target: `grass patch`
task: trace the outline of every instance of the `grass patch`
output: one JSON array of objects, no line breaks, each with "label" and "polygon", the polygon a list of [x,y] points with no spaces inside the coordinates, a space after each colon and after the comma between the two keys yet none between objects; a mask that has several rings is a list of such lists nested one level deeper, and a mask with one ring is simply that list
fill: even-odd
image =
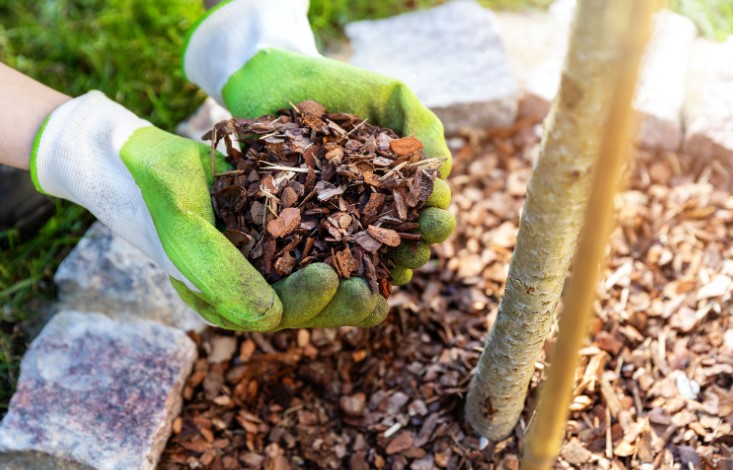
[{"label": "grass patch", "polygon": [[[64,93],[75,97],[95,88],[163,129],[173,130],[176,124],[192,112],[204,98],[204,94],[183,79],[180,58],[186,31],[203,12],[202,2],[198,0],[58,0],[35,2],[0,2],[0,61]],[[83,209],[69,202],[57,200],[55,215],[36,236],[20,244],[15,230],[0,232],[0,318],[0,415],[14,389],[20,358],[27,346],[27,340],[18,324],[34,314],[31,300],[52,298],[55,293],[52,278],[59,263],[73,247],[94,218]]]},{"label": "grass patch", "polygon": [[17,376],[20,359],[27,346],[27,339],[20,325],[21,321],[32,318],[35,313],[34,306],[39,304],[38,300],[51,298],[55,292],[52,277],[60,261],[76,244],[93,219],[85,210],[80,207],[64,201],[56,200],[56,213],[33,238],[21,243],[16,230],[0,231],[0,243],[5,244],[0,252],[0,304],[3,308],[0,312],[0,414],[12,394]]},{"label": "grass patch", "polygon": [[205,96],[183,78],[180,63],[180,58],[186,31],[203,11],[202,2],[198,0],[159,0],[152,2],[137,0],[58,0],[35,2],[4,2],[0,9],[0,60],[28,75],[73,97],[97,88],[114,100],[163,129],[172,130],[175,124],[187,116]]},{"label": "grass patch", "polygon": [[[309,20],[321,47],[325,41],[344,36],[342,30],[344,25],[352,21],[364,19],[378,19],[413,10],[427,8],[446,3],[447,0],[382,0],[378,1],[366,0],[310,0]],[[553,0],[478,0],[481,4],[492,9],[515,10],[530,8],[545,8],[551,4]]]},{"label": "grass patch", "polygon": [[721,41],[733,33],[733,2],[730,0],[671,0],[670,7],[679,13],[688,17],[693,20],[701,34],[707,38]]},{"label": "grass patch", "polygon": [[[413,10],[432,7],[445,3],[448,0],[383,0],[379,1],[361,0],[311,0],[310,5],[309,18],[319,41],[343,37],[342,27],[349,22],[364,19],[378,19]],[[696,24],[701,35],[710,39],[722,40],[733,33],[733,2],[729,0],[670,0],[669,7],[673,10],[692,19]],[[482,5],[497,10],[521,10],[531,8],[546,9],[554,0],[478,0]]]}]

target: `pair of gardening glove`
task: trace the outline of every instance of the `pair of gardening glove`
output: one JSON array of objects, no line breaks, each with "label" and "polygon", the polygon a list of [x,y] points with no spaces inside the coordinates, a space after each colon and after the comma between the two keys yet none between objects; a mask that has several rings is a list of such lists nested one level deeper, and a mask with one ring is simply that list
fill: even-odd
[{"label": "pair of gardening glove", "polygon": [[[160,130],[94,90],[59,107],[47,119],[37,135],[31,159],[32,177],[39,191],[83,205],[112,230],[160,264],[183,300],[211,324],[230,329],[256,331],[272,331],[285,328],[354,326],[365,327],[378,324],[387,316],[387,302],[359,277],[340,282],[334,269],[323,263],[311,264],[271,286],[216,227],[209,191],[212,184],[210,147]],[[450,154],[444,140],[442,124],[403,84],[395,80],[319,56],[307,18],[307,2],[300,0],[233,0],[208,12],[190,32],[183,58],[186,76],[240,118],[254,118],[307,99],[322,102],[330,112],[352,112],[404,135],[414,135],[424,143],[425,156],[447,158],[439,170],[442,178],[450,172]],[[410,280],[411,270],[425,263],[429,257],[428,242],[441,242],[453,230],[454,220],[446,210],[451,195],[443,180],[436,180],[434,193],[420,221],[424,242],[405,243],[395,249],[393,279],[400,285]],[[217,172],[228,167],[219,154]]]}]

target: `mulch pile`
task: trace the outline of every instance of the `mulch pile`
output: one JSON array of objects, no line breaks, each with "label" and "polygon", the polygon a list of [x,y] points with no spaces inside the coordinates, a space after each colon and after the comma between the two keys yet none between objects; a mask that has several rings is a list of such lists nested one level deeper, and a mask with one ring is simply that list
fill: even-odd
[{"label": "mulch pile", "polygon": [[[536,388],[548,363],[538,360],[525,412],[511,437],[492,445],[476,437],[462,419],[464,394],[501,296],[532,161],[538,154],[537,127],[521,121],[511,128],[470,135],[451,143],[455,149],[452,210],[458,222],[453,238],[433,248],[436,259],[417,272],[413,281],[390,297],[391,314],[383,324],[372,329],[302,330],[263,334],[241,334],[212,329],[195,338],[201,355],[184,389],[185,403],[159,468],[240,468],[465,469],[517,469],[522,437],[536,402]],[[609,261],[600,287],[591,339],[583,350],[565,443],[556,468],[678,468],[733,469],[733,246],[733,176],[721,162],[696,160],[680,154],[638,151],[629,189],[618,197],[619,226],[612,235]]]},{"label": "mulch pile", "polygon": [[226,159],[235,169],[215,175],[211,193],[215,215],[226,226],[225,235],[264,276],[269,282],[274,282],[311,263],[324,262],[333,267],[341,279],[358,276],[366,279],[372,290],[388,298],[391,287],[389,271],[393,267],[385,255],[391,247],[397,247],[404,240],[420,240],[419,223],[420,210],[432,192],[434,181],[441,159],[423,159],[423,144],[414,137],[399,137],[394,131],[370,124],[356,115],[343,113],[327,113],[324,106],[314,101],[304,101],[277,113],[254,119],[232,119],[218,123],[203,138],[211,141],[213,170],[215,150],[219,141],[224,140],[227,153]]}]

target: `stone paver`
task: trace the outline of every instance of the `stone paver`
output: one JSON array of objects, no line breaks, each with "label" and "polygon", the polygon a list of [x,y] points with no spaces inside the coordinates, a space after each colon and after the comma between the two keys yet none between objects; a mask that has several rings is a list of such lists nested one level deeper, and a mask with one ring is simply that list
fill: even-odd
[{"label": "stone paver", "polygon": [[559,77],[566,50],[571,21],[575,6],[574,0],[556,0],[546,12],[537,10],[527,10],[519,12],[501,11],[496,13],[501,37],[509,55],[513,72],[517,79],[522,94],[518,111],[520,115],[545,116],[559,85]]},{"label": "stone paver", "polygon": [[733,36],[721,44],[702,41],[694,43],[693,58],[688,85],[688,94],[685,106],[685,115],[686,135],[684,145],[684,152],[703,158],[718,158],[733,164]]},{"label": "stone paver", "polygon": [[[633,104],[640,115],[637,143],[646,148],[674,150],[679,148],[683,137],[681,115],[685,94],[685,77],[691,49],[696,33],[693,23],[687,18],[668,11],[661,11],[656,15],[654,32],[643,61],[640,84]],[[549,14],[527,13],[499,14],[500,29],[504,42],[511,45],[509,49],[513,65],[524,91],[519,111],[519,115],[545,116],[558,90],[575,1],[561,0],[553,4]]]},{"label": "stone paver", "polygon": [[149,321],[121,322],[102,314],[67,311],[56,315],[33,342],[23,358],[17,390],[11,401],[9,411],[0,425],[0,468],[13,470],[94,468],[116,470],[153,469],[170,434],[172,420],[180,412],[182,387],[196,357],[195,344],[182,331]]},{"label": "stone paver", "polygon": [[473,0],[457,0],[432,9],[405,14],[386,19],[354,22],[346,26],[346,32],[351,41],[352,51],[352,64],[399,79],[408,85],[422,102],[436,113],[445,124],[447,133],[454,133],[462,127],[480,128],[511,125],[515,119],[518,99],[518,91],[507,53],[497,31],[497,23],[494,14]]},{"label": "stone paver", "polygon": [[680,147],[683,137],[681,116],[685,95],[685,82],[692,44],[696,35],[696,29],[692,21],[683,16],[665,10],[656,14],[654,31],[643,60],[643,66],[640,76],[640,81],[634,101],[634,107],[641,115],[637,140],[639,144],[647,148],[674,151]]},{"label": "stone paver", "polygon": [[148,319],[185,330],[201,331],[207,324],[182,301],[169,281],[166,273],[161,270],[157,264],[124,240],[116,236],[103,224],[95,222],[80,242],[61,264],[53,279],[58,286],[60,303],[66,308],[82,311],[101,312],[121,320]]}]

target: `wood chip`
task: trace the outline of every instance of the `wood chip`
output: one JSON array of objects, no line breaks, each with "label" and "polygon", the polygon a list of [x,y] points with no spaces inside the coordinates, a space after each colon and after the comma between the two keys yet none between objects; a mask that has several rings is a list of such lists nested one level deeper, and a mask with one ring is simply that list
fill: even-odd
[{"label": "wood chip", "polygon": [[268,223],[267,230],[270,234],[276,238],[281,238],[293,232],[297,228],[300,223],[300,219],[301,215],[299,210],[294,208],[287,208],[282,211],[277,219],[273,219]]},{"label": "wood chip", "polygon": [[367,229],[368,234],[376,240],[388,246],[394,247],[398,246],[401,242],[401,238],[397,232],[393,230],[375,226],[371,224]]},{"label": "wood chip", "polygon": [[419,140],[414,137],[402,137],[404,138],[396,139],[392,140],[389,144],[391,149],[396,155],[401,156],[409,156],[421,151],[423,148],[423,144]]}]

